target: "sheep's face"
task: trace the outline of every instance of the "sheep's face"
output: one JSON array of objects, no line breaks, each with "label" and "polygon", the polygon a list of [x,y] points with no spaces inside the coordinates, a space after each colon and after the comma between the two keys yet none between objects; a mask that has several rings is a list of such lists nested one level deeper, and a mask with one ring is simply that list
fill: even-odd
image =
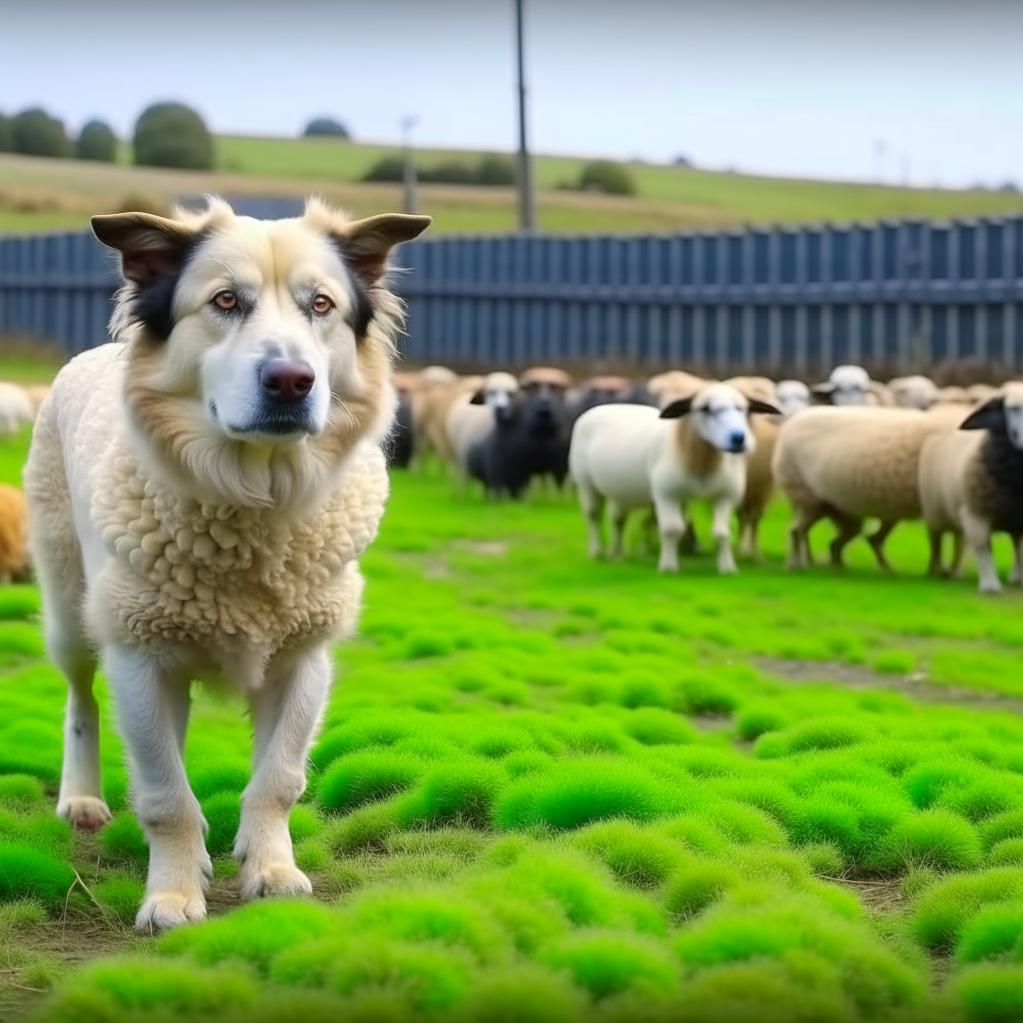
[{"label": "sheep's face", "polygon": [[871,382],[868,374],[862,367],[850,365],[837,366],[832,372],[827,383],[816,387],[816,392],[827,396],[831,404],[838,406],[860,406],[868,404],[868,396]]},{"label": "sheep's face", "polygon": [[923,410],[930,408],[938,399],[938,391],[936,385],[926,377],[920,376],[910,376],[896,379],[890,382],[889,386],[895,406],[899,407]]},{"label": "sheep's face", "polygon": [[498,423],[510,421],[512,413],[515,396],[519,390],[519,384],[516,378],[510,374],[502,372],[490,373],[485,379],[483,387],[470,399],[472,404],[483,405],[489,409]]},{"label": "sheep's face", "polygon": [[694,396],[672,402],[661,412],[661,418],[669,419],[688,415],[694,429],[709,444],[720,451],[738,454],[752,452],[756,444],[748,420],[750,412],[779,413],[779,408],[756,398],[748,398],[731,386],[724,384],[715,384],[703,389]]},{"label": "sheep's face", "polygon": [[991,398],[968,416],[961,425],[961,429],[985,429],[995,433],[1004,434],[1015,449],[1023,451],[1023,383],[1008,383],[1003,389],[1003,393]]},{"label": "sheep's face", "polygon": [[803,382],[795,380],[782,380],[777,385],[777,404],[782,414],[788,417],[803,409],[809,407],[811,399],[809,388]]}]

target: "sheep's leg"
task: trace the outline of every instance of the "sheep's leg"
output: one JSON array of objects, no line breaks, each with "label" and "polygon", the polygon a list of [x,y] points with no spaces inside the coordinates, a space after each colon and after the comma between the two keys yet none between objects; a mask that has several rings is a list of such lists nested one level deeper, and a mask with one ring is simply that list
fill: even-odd
[{"label": "sheep's leg", "polygon": [[658,496],[655,500],[655,507],[660,538],[660,554],[658,567],[660,572],[677,572],[679,568],[679,543],[685,531],[686,521],[677,498],[672,497]]},{"label": "sheep's leg", "polygon": [[621,560],[624,556],[624,533],[628,510],[615,502],[609,502],[611,519],[613,531],[610,552],[610,557],[615,560]]},{"label": "sheep's leg", "polygon": [[1012,536],[1013,545],[1014,563],[1008,579],[1009,583],[1018,585],[1023,584],[1023,536]]},{"label": "sheep's leg", "polygon": [[684,555],[691,556],[699,554],[699,543],[694,524],[691,520],[686,520],[685,530],[681,539],[681,550]]},{"label": "sheep's leg", "polygon": [[136,917],[136,928],[145,932],[165,929],[206,918],[205,892],[212,869],[204,845],[205,823],[197,800],[189,788],[182,758],[182,745],[188,717],[189,697],[187,685],[169,677],[154,657],[138,647],[112,646],[104,650],[104,669],[114,692],[120,726],[130,756],[136,813],[145,831],[150,850],[146,898]]},{"label": "sheep's leg", "polygon": [[957,530],[953,532],[953,552],[951,561],[945,574],[948,578],[957,579],[962,577],[962,569],[965,552],[965,538],[961,531]]},{"label": "sheep's leg", "polygon": [[989,523],[965,509],[962,514],[962,523],[966,541],[972,549],[977,564],[979,577],[979,591],[987,593],[996,593],[1001,591],[1001,585],[995,567],[991,545],[991,532]]},{"label": "sheep's leg", "polygon": [[732,548],[731,519],[734,508],[733,502],[726,498],[715,502],[713,510],[713,533],[717,546],[717,569],[719,574],[735,574],[737,569]]},{"label": "sheep's leg", "polygon": [[885,554],[884,547],[887,538],[897,525],[897,521],[882,521],[877,529],[866,538],[873,551],[879,567],[883,571],[889,573],[893,572],[892,567]]},{"label": "sheep's leg", "polygon": [[944,535],[943,531],[933,528],[929,528],[928,533],[930,552],[930,558],[927,573],[929,577],[938,578],[944,576],[942,560],[942,543]]},{"label": "sheep's leg", "polygon": [[811,561],[808,532],[825,514],[824,506],[804,507],[797,506],[794,510],[794,518],[789,530],[789,551],[787,561],[787,568],[795,570],[806,568]]},{"label": "sheep's leg", "polygon": [[598,559],[603,556],[604,550],[602,531],[602,519],[605,502],[603,496],[594,489],[584,482],[580,482],[578,488],[580,503],[587,524],[588,542],[588,553],[591,558]]},{"label": "sheep's leg", "polygon": [[842,513],[836,509],[831,512],[830,516],[838,528],[838,532],[830,545],[830,559],[832,567],[840,569],[844,568],[843,552],[848,543],[860,533],[862,526],[862,519]]},{"label": "sheep's leg", "polygon": [[309,893],[313,889],[308,878],[295,864],[288,824],[290,812],[306,787],[306,758],[328,697],[332,673],[327,647],[320,647],[286,667],[278,679],[272,669],[263,687],[252,692],[250,702],[254,727],[254,773],[242,797],[242,814],[234,851],[241,864],[241,893],[243,898]]}]

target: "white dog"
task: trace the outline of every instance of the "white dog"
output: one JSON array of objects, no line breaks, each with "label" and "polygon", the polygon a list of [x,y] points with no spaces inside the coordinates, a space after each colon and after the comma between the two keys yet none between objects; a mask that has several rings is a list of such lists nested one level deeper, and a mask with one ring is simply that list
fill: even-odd
[{"label": "white dog", "polygon": [[390,380],[394,336],[401,324],[401,305],[384,284],[391,247],[420,234],[430,222],[426,217],[384,215],[354,222],[312,200],[300,219],[266,222],[236,216],[227,204],[214,199],[203,213],[167,219],[138,212],[95,217],[92,225],[99,239],[120,252],[125,280],[111,325],[115,342],[82,354],[62,369],[41,409],[24,477],[32,515],[32,547],[43,593],[48,650],[70,686],[58,812],[79,827],[98,828],[111,816],[100,794],[98,712],[91,690],[97,654],[112,688],[132,770],[134,805],[151,847],[146,897],[135,922],[142,931],[166,928],[203,918],[210,863],[203,843],[205,824],[181,761],[192,679],[223,680],[247,694],[254,726],[254,772],[245,792],[237,844],[243,897],[310,891],[310,883],[293,861],[288,814],[305,787],[305,760],[332,681],[328,643],[354,629],[363,585],[356,560],[375,533],[388,489],[381,444],[396,404]]}]

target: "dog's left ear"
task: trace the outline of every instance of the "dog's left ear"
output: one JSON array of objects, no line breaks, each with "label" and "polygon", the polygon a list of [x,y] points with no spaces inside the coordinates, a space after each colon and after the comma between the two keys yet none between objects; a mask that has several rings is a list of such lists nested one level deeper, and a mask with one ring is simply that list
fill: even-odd
[{"label": "dog's left ear", "polygon": [[381,214],[348,224],[337,235],[337,240],[349,264],[362,283],[367,286],[373,286],[384,273],[391,250],[394,246],[418,237],[433,222],[430,216],[399,214]]},{"label": "dog's left ear", "polygon": [[748,398],[748,414],[772,414],[781,415],[781,410],[771,403],[755,398]]},{"label": "dog's left ear", "polygon": [[967,430],[988,430],[1005,433],[1006,427],[1004,412],[1004,396],[997,396],[990,399],[975,410],[960,424],[960,429]]},{"label": "dog's left ear", "polygon": [[91,226],[97,238],[104,244],[120,252],[122,259],[122,271],[125,279],[143,286],[149,283],[162,272],[179,268],[197,237],[196,231],[180,222],[145,212],[128,212],[91,217]]}]

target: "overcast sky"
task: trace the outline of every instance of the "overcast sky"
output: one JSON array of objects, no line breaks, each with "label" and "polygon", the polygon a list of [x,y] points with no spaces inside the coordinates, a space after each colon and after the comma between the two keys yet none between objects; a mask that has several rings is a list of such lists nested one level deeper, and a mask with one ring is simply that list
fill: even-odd
[{"label": "overcast sky", "polygon": [[[874,177],[879,161],[885,179],[955,185],[1023,178],[1023,2],[918,0],[711,2],[652,0],[526,0],[531,140],[536,151],[597,154],[663,160],[683,152],[700,165],[770,173],[857,179]],[[334,0],[255,0],[250,3],[36,0],[4,4],[0,51],[0,108],[7,112],[32,104],[43,104],[75,127],[94,115],[108,119],[119,133],[127,133],[140,108],[154,99],[177,98],[197,106],[215,131],[291,135],[313,114],[334,114],[364,140],[394,141],[402,115],[419,115],[418,139],[425,144],[511,149],[515,144],[512,0]]]}]

